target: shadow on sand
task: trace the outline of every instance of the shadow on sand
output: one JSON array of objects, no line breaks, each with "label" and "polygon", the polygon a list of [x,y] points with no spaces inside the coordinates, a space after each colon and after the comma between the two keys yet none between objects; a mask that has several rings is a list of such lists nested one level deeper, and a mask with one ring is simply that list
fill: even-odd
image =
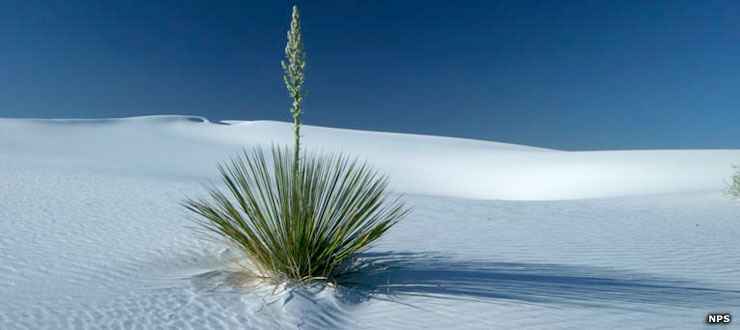
[{"label": "shadow on sand", "polygon": [[386,299],[393,300],[405,296],[422,296],[443,299],[462,299],[493,302],[497,300],[505,300],[532,303],[582,305],[596,307],[631,307],[637,304],[647,304],[694,308],[713,306],[740,306],[740,291],[703,287],[693,282],[664,278],[643,274],[626,272],[607,268],[551,264],[496,262],[459,260],[441,255],[397,252],[365,253],[359,257],[356,270],[341,279],[340,299],[347,303],[361,303],[370,299]]},{"label": "shadow on sand", "polygon": [[[339,278],[336,296],[340,302],[348,304],[360,304],[373,299],[401,302],[401,298],[411,296],[421,296],[435,299],[468,300],[493,303],[507,301],[530,303],[634,309],[642,305],[658,305],[689,308],[735,307],[740,306],[740,291],[709,287],[696,282],[608,268],[555,264],[479,261],[458,259],[438,254],[399,252],[383,252],[379,253],[366,253],[359,255],[351,272]],[[199,290],[209,291],[238,288],[246,288],[251,292],[257,291],[275,292],[274,287],[240,272],[224,271],[211,271],[191,278],[191,283]],[[292,287],[290,294],[302,294],[313,295],[322,285]]]},{"label": "shadow on sand", "polygon": [[606,268],[556,264],[498,262],[457,259],[443,255],[400,252],[363,253],[355,260],[355,270],[341,277],[335,289],[327,290],[328,286],[321,283],[280,287],[235,271],[216,270],[200,274],[189,279],[197,291],[210,293],[226,293],[225,297],[240,297],[244,294],[256,294],[262,302],[257,316],[275,323],[275,327],[285,324],[299,324],[303,327],[322,329],[339,329],[360,327],[353,323],[346,306],[360,305],[372,300],[392,301],[415,309],[426,309],[403,297],[423,297],[431,299],[451,301],[472,301],[491,304],[510,303],[539,304],[556,308],[568,306],[635,311],[656,311],[654,307],[698,309],[705,313],[714,310],[730,310],[740,305],[740,291],[713,288],[694,282]]}]

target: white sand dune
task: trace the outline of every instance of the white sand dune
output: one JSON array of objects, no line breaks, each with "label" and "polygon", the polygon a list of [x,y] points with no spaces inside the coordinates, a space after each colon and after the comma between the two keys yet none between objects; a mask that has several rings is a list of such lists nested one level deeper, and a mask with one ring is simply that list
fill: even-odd
[{"label": "white sand dune", "polygon": [[[715,191],[724,188],[732,171],[731,165],[740,162],[740,150],[658,150],[569,152],[500,143],[455,138],[372,132],[305,126],[303,133],[307,150],[350,153],[368,161],[392,177],[395,190],[408,193],[481,199],[524,200],[560,200],[680,192]],[[5,162],[10,166],[47,165],[56,168],[77,168],[162,177],[208,177],[213,171],[214,162],[236,154],[241,148],[257,145],[289,145],[292,141],[291,124],[266,121],[212,123],[202,117],[168,116],[150,116],[118,119],[86,120],[1,120],[0,157],[13,157]]]},{"label": "white sand dune", "polygon": [[303,132],[307,149],[348,152],[366,159],[391,177],[395,191],[405,193],[415,212],[361,258],[369,267],[340,288],[280,288],[250,282],[233,269],[234,253],[217,243],[196,238],[179,203],[183,197],[203,194],[202,183],[214,178],[215,162],[233,155],[245,146],[291,143],[290,124],[269,121],[212,123],[200,117],[154,116],[103,120],[36,120],[0,119],[0,329],[205,329],[324,328],[413,329],[469,328],[473,329],[636,328],[694,329],[702,327],[705,313],[716,311],[740,311],[739,203],[722,196],[733,163],[740,163],[740,150],[666,150],[569,152],[474,140],[358,131],[307,126]]}]

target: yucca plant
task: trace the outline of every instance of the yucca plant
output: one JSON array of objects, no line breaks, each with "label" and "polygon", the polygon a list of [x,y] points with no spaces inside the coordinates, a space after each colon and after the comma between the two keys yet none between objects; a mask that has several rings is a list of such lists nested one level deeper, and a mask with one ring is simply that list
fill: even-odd
[{"label": "yucca plant", "polygon": [[292,152],[286,147],[273,147],[270,153],[258,148],[245,152],[226,163],[218,165],[224,189],[210,188],[209,197],[185,200],[184,206],[196,215],[196,221],[204,228],[235,246],[250,262],[250,271],[262,277],[303,281],[323,279],[332,280],[350,265],[349,259],[355,254],[368,248],[404,216],[409,211],[398,198],[388,199],[386,191],[389,180],[366,164],[342,155],[321,156],[300,151],[300,118],[302,107],[305,62],[297,7],[293,7],[292,19],[286,49],[286,60],[282,63],[285,83],[293,102],[291,108],[294,124],[295,144]]},{"label": "yucca plant", "polygon": [[294,160],[287,149],[273,147],[270,160],[261,149],[251,150],[219,167],[222,180],[227,190],[211,189],[209,199],[187,200],[186,208],[199,215],[199,223],[214,233],[225,238],[244,253],[259,275],[267,277],[283,277],[296,280],[333,279],[341,270],[350,256],[366,248],[379,238],[407,212],[398,199],[389,200],[386,195],[387,180],[366,165],[342,156],[306,156],[300,166],[297,177],[293,172]]},{"label": "yucca plant", "polygon": [[728,190],[728,192],[731,196],[736,198],[740,198],[740,166],[734,166],[732,167],[736,170],[731,179],[731,181]]}]

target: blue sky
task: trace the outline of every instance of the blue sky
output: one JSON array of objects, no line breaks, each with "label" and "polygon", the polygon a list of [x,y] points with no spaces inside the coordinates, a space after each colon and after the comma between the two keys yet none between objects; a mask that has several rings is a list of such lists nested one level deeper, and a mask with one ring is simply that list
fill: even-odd
[{"label": "blue sky", "polygon": [[[665,148],[740,148],[740,4],[731,1],[300,1],[309,66],[304,121],[313,125],[466,137],[572,150]],[[161,114],[201,115],[213,120],[289,120],[289,100],[282,84],[280,65],[292,1],[130,1],[0,1],[0,117],[93,118]]]}]

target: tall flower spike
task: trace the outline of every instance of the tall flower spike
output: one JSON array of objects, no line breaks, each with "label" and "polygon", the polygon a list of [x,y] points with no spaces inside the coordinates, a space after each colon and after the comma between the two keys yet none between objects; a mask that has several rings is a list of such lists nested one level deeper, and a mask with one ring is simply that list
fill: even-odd
[{"label": "tall flower spike", "polygon": [[283,78],[290,97],[293,99],[291,110],[294,126],[295,143],[294,148],[294,168],[296,172],[299,167],[300,145],[300,129],[301,123],[300,118],[302,111],[302,104],[304,93],[303,88],[304,80],[305,56],[301,32],[299,11],[297,6],[293,6],[290,28],[287,34],[287,43],[285,49],[285,59],[281,62],[284,73]]}]

